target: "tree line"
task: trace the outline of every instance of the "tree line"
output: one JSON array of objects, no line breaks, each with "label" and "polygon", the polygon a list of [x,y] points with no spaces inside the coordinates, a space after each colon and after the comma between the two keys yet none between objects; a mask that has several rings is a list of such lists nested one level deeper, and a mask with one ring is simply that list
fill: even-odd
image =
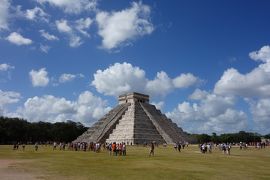
[{"label": "tree line", "polygon": [[212,142],[217,143],[238,143],[243,142],[247,143],[256,142],[261,142],[261,138],[263,138],[270,139],[270,134],[263,136],[257,133],[241,131],[237,132],[239,133],[230,133],[217,135],[216,133],[212,133],[212,135],[204,134],[192,134],[193,137],[196,138],[198,143]]},{"label": "tree line", "polygon": [[33,122],[31,123],[23,119],[17,118],[0,117],[0,144],[11,144],[19,142],[22,143],[29,143],[54,141],[59,142],[70,142],[76,139],[76,138],[87,130],[87,127],[86,127],[80,123],[71,121],[51,123],[47,122]]}]

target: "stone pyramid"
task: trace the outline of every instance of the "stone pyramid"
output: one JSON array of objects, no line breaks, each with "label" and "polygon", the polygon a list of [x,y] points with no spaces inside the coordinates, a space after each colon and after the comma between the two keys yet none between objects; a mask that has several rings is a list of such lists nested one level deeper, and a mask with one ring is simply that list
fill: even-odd
[{"label": "stone pyramid", "polygon": [[117,106],[109,112],[102,118],[94,124],[84,133],[72,142],[84,142],[88,143],[93,142],[106,143],[115,142],[119,143],[124,142],[127,144],[141,144],[154,142],[161,144],[165,143],[170,144],[180,142],[189,141],[188,135],[180,128],[163,114],[153,105],[149,104],[149,96],[142,94],[133,92],[119,96],[119,105]]}]

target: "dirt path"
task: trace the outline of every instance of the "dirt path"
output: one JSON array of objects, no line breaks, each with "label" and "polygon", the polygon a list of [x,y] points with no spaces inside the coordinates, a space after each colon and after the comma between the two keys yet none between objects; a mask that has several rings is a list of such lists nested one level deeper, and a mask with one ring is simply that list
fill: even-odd
[{"label": "dirt path", "polygon": [[43,179],[42,176],[37,175],[30,172],[29,172],[23,168],[23,164],[29,162],[26,160],[18,160],[4,159],[0,159],[0,179],[3,180],[28,180]]}]

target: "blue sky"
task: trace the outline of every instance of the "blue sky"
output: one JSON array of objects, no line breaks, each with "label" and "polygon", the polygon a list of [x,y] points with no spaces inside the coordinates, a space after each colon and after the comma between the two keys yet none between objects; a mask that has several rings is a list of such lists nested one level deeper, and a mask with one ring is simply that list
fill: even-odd
[{"label": "blue sky", "polygon": [[185,130],[192,133],[213,133],[236,132],[240,130],[255,131],[263,134],[269,133],[270,123],[270,35],[269,10],[270,2],[266,0],[210,1],[155,1],[151,0],[139,1],[65,0],[1,0],[0,5],[0,115],[14,117],[21,117],[31,121],[64,121],[68,119],[81,122],[89,126],[117,104],[117,96],[125,92],[136,91],[149,94],[152,102]]}]

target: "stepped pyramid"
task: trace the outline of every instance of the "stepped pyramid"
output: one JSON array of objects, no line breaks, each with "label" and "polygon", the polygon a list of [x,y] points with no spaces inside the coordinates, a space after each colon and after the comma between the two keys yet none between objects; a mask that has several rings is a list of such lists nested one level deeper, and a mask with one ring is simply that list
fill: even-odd
[{"label": "stepped pyramid", "polygon": [[119,103],[115,108],[110,111],[102,118],[94,124],[84,133],[72,142],[84,142],[88,143],[92,142],[107,143],[115,142],[119,143],[124,142],[127,144],[141,144],[154,142],[161,144],[165,143],[170,144],[180,142],[188,141],[189,139],[188,135],[171,120],[167,118],[164,114],[153,105],[149,104],[149,96],[142,94],[133,92],[128,94],[120,95],[118,99]]}]

